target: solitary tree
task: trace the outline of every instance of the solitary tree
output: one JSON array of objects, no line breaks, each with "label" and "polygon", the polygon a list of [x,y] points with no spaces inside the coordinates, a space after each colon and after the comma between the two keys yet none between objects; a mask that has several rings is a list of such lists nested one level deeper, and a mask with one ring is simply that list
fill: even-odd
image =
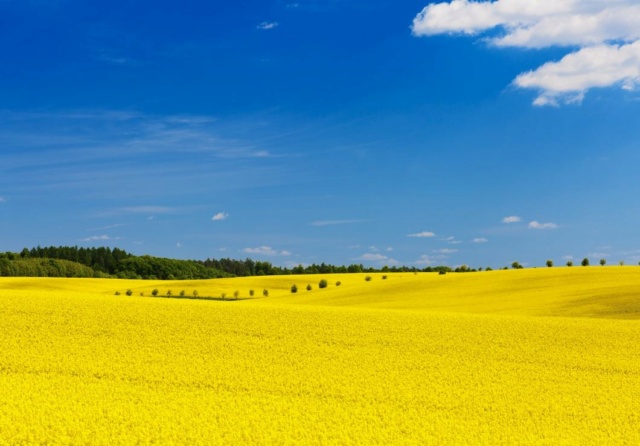
[{"label": "solitary tree", "polygon": [[198,297],[198,292],[197,290],[193,290],[193,294],[192,292],[194,298]]},{"label": "solitary tree", "polygon": [[298,289],[296,284],[293,284],[291,287],[291,293],[297,293]]},{"label": "solitary tree", "polygon": [[263,289],[263,295],[264,297],[268,297],[269,295],[269,291],[267,289]]},{"label": "solitary tree", "polygon": [[513,269],[520,269],[523,267],[518,263],[520,262],[514,261],[511,265]]},{"label": "solitary tree", "polygon": [[546,262],[546,266],[549,267],[553,267],[553,261],[551,260],[547,260]]},{"label": "solitary tree", "polygon": [[249,293],[250,297],[253,297],[255,293],[256,292],[252,289],[248,291],[250,292]]},{"label": "solitary tree", "polygon": [[235,290],[233,294],[235,299],[238,299],[240,293],[239,290]]},{"label": "solitary tree", "polygon": [[311,284],[308,284],[306,288],[307,291],[311,291],[312,289],[312,288]]},{"label": "solitary tree", "polygon": [[327,280],[323,279],[319,281],[319,288],[325,288],[329,285],[328,284]]},{"label": "solitary tree", "polygon": [[155,296],[157,296],[159,292],[158,289],[153,289],[152,291],[152,295]]},{"label": "solitary tree", "polygon": [[585,257],[582,261],[581,264],[583,266],[589,266],[589,262],[588,258]]},{"label": "solitary tree", "polygon": [[567,267],[571,267],[573,266],[573,262],[570,260],[568,261],[567,261],[566,265]]},{"label": "solitary tree", "polygon": [[606,263],[606,259],[602,258],[599,262],[601,266],[604,266]]}]

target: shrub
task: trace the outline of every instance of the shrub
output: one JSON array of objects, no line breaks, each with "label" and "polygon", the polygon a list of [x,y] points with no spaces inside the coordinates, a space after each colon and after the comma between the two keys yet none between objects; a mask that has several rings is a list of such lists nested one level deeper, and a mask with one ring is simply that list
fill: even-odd
[{"label": "shrub", "polygon": [[311,291],[312,289],[311,283],[310,285],[309,283],[306,287],[306,288],[307,291]]},{"label": "shrub", "polygon": [[118,291],[116,291],[115,294],[117,296],[119,296],[121,293]]},{"label": "shrub", "polygon": [[573,262],[570,260],[568,261],[567,261],[566,265],[567,267],[571,267],[573,266]]},{"label": "shrub", "polygon": [[152,295],[155,296],[157,296],[159,292],[157,289],[153,289],[152,291]]},{"label": "shrub", "polygon": [[224,299],[226,298],[226,293],[224,292],[221,293],[221,298]]},{"label": "shrub", "polygon": [[446,271],[444,270],[439,270],[439,275],[445,275],[446,273]]},{"label": "shrub", "polygon": [[291,286],[291,293],[297,293],[298,290],[297,285],[295,285],[295,284]]},{"label": "shrub", "polygon": [[126,295],[129,296],[131,296],[133,293],[133,291],[129,289],[126,291]]},{"label": "shrub", "polygon": [[388,276],[387,275],[383,275],[382,278],[384,280],[386,280]]},{"label": "shrub", "polygon": [[256,292],[252,289],[248,291],[250,292],[249,293],[250,297],[253,297],[255,293]]},{"label": "shrub", "polygon": [[328,282],[324,279],[320,280],[318,287],[322,289],[327,287],[328,286]]},{"label": "shrub", "polygon": [[192,293],[194,297],[198,297],[198,292],[197,290],[193,290],[193,291]]},{"label": "shrub", "polygon": [[589,266],[589,262],[588,258],[584,258],[581,263],[582,266]]},{"label": "shrub", "polygon": [[372,279],[372,277],[370,276],[366,276],[365,279],[365,281],[371,281]]},{"label": "shrub", "polygon": [[185,295],[186,294],[184,290],[181,290],[179,294],[181,297],[184,297]]},{"label": "shrub", "polygon": [[546,266],[549,267],[553,267],[553,261],[551,260],[547,260],[546,262]]},{"label": "shrub", "polygon": [[170,297],[171,295],[172,297],[172,291],[170,290],[168,290],[166,294],[166,295]]},{"label": "shrub", "polygon": [[341,281],[337,281],[336,284],[336,286],[340,286],[341,285]]},{"label": "shrub", "polygon": [[263,289],[263,295],[264,297],[268,297],[269,295],[269,291],[267,289]]}]

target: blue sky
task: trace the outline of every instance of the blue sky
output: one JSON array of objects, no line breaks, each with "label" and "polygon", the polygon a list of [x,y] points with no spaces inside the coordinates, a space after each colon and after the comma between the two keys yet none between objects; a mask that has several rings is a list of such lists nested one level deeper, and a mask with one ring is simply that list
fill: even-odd
[{"label": "blue sky", "polygon": [[278,1],[113,1],[106,4],[78,0],[0,1],[0,251],[16,251],[38,245],[117,246],[133,253],[182,258],[254,258],[282,265],[315,263],[425,266],[438,264],[502,267],[516,260],[525,265],[564,264],[568,259],[634,263],[640,261],[639,221],[640,111],[640,7],[630,0],[453,2],[316,0]]}]

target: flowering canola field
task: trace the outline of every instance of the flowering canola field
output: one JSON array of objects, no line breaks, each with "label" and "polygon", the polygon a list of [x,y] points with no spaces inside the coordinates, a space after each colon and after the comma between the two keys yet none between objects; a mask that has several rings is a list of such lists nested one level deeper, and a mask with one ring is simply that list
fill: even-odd
[{"label": "flowering canola field", "polygon": [[[389,274],[385,281],[379,273],[366,282],[363,275],[291,276],[174,282],[85,279],[0,278],[0,445],[239,444],[409,444],[424,445],[532,444],[565,445],[640,444],[640,268],[626,267],[537,269],[460,274]],[[151,298],[154,287],[160,294],[198,291],[199,299]],[[326,290],[316,287],[321,277],[329,281]],[[207,299],[226,293],[226,300]],[[300,291],[289,293],[294,282]]]}]

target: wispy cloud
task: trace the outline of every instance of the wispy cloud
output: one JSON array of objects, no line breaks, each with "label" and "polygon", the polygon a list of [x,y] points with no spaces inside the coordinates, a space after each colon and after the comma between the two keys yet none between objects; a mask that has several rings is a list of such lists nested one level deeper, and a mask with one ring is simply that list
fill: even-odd
[{"label": "wispy cloud", "polygon": [[292,253],[286,250],[278,251],[269,246],[259,246],[261,247],[250,248],[246,248],[241,251],[247,254],[251,254],[271,256],[290,256]]},{"label": "wispy cloud", "polygon": [[423,36],[445,34],[480,35],[499,27],[504,32],[488,36],[483,40],[496,47],[542,48],[553,47],[571,47],[571,52],[557,62],[548,62],[540,67],[516,77],[513,83],[518,88],[533,89],[539,92],[533,104],[542,106],[581,102],[586,92],[592,88],[617,86],[626,90],[636,89],[640,83],[640,6],[635,0],[545,1],[521,1],[507,0],[485,1],[452,0],[454,1],[429,4],[414,19],[412,28],[414,35]]},{"label": "wispy cloud", "polygon": [[458,252],[458,250],[457,249],[443,248],[444,249],[439,249],[434,251],[435,253],[444,254],[452,254]]},{"label": "wispy cloud", "polygon": [[99,231],[103,231],[117,228],[122,227],[127,225],[124,224],[114,224],[105,226],[100,227],[92,228],[87,229],[88,232]]},{"label": "wispy cloud", "polygon": [[112,237],[108,235],[104,234],[105,235],[99,235],[83,238],[78,241],[84,242],[103,241],[115,240],[119,240],[122,238],[118,237]]},{"label": "wispy cloud", "polygon": [[[0,155],[0,165],[10,178],[15,194],[59,193],[71,190],[89,196],[126,196],[130,199],[144,200],[157,196],[185,196],[183,192],[225,190],[280,180],[280,173],[287,167],[270,161],[281,155],[272,153],[263,143],[264,124],[253,118],[237,122],[220,123],[215,117],[195,115],[157,115],[125,110],[61,110],[49,112],[24,112],[0,111],[0,138],[5,148]],[[190,181],[162,181],[168,178],[184,178]],[[239,134],[237,126],[252,130]],[[232,181],[240,177],[244,178],[243,182]]]},{"label": "wispy cloud", "polygon": [[409,237],[420,238],[427,238],[434,237],[436,234],[433,232],[428,231],[424,231],[422,232],[410,234],[406,235]]},{"label": "wispy cloud", "polygon": [[474,240],[471,241],[478,244],[487,243],[489,240],[486,238],[480,237],[472,239]]},{"label": "wispy cloud", "polygon": [[370,262],[375,262],[379,264],[393,265],[397,265],[400,263],[395,259],[387,256],[380,253],[370,253],[366,253],[352,260]]},{"label": "wispy cloud", "polygon": [[527,226],[531,229],[555,229],[559,227],[557,224],[549,222],[547,223],[541,223],[537,221],[531,221]]},{"label": "wispy cloud", "polygon": [[271,30],[279,26],[279,23],[274,21],[275,22],[269,22],[265,21],[261,23],[255,27],[260,30]]},{"label": "wispy cloud", "polygon": [[352,224],[365,222],[368,220],[356,219],[353,219],[349,220],[331,220],[315,221],[310,223],[311,226],[321,227],[326,226],[339,225]]},{"label": "wispy cloud", "polygon": [[219,221],[226,220],[229,216],[229,214],[225,212],[219,212],[212,217],[212,221]]},{"label": "wispy cloud", "polygon": [[443,259],[443,256],[439,256],[421,255],[419,259],[414,262],[416,265],[423,266],[428,266],[433,265],[437,263]]},{"label": "wispy cloud", "polygon": [[502,220],[503,223],[507,224],[516,223],[521,221],[521,217],[517,216],[507,216],[509,217],[504,217]]},{"label": "wispy cloud", "polygon": [[3,203],[7,201],[5,197],[1,196],[0,197],[0,203]]},{"label": "wispy cloud", "polygon": [[121,213],[142,214],[165,214],[179,212],[178,208],[169,207],[165,206],[149,205],[143,205],[139,206],[133,206],[123,207],[116,210]]}]

